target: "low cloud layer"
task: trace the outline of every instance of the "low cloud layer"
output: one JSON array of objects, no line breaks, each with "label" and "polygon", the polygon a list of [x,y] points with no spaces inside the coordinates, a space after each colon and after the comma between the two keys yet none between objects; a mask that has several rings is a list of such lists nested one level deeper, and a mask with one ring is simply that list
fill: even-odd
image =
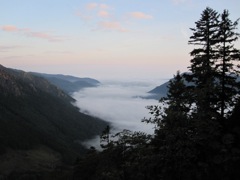
[{"label": "low cloud layer", "polygon": [[[76,93],[72,96],[77,100],[76,105],[82,110],[80,111],[100,118],[111,123],[112,127],[113,134],[122,130],[127,129],[133,131],[142,131],[150,134],[154,132],[153,126],[140,121],[145,117],[149,117],[150,116],[146,106],[155,104],[159,103],[155,100],[149,99],[143,99],[138,96],[145,96],[147,91],[154,87],[152,84],[145,82],[131,82],[127,83],[113,82],[107,82],[96,88],[87,88]],[[100,142],[96,139],[90,142],[93,143],[96,141]]]}]

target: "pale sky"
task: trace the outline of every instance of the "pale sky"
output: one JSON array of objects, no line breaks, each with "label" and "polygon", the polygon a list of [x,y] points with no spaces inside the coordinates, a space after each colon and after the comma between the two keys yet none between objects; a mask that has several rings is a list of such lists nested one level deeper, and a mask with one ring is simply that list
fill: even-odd
[{"label": "pale sky", "polygon": [[[121,78],[125,79],[138,78],[170,78],[175,74],[177,70],[186,71],[190,61],[189,53],[194,47],[188,44],[189,37],[192,35],[189,28],[195,27],[195,22],[199,20],[202,12],[207,6],[217,10],[220,14],[225,9],[229,10],[230,14],[230,19],[233,21],[240,17],[240,0],[0,0],[0,64],[7,67],[38,72],[68,74],[83,77],[90,77],[99,79],[110,78]],[[238,42],[235,47],[240,49],[240,43]]]}]

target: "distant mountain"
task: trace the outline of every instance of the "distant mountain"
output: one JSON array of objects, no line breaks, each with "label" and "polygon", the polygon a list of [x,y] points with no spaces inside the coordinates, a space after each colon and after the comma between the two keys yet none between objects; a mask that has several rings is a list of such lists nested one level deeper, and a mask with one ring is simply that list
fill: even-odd
[{"label": "distant mountain", "polygon": [[100,134],[107,124],[107,123],[99,119],[80,113],[78,108],[71,104],[75,100],[58,88],[50,83],[45,79],[23,71],[9,69],[0,65],[0,178],[14,173],[33,172],[38,173],[43,172],[50,172],[64,163],[72,163],[86,151],[80,142]]},{"label": "distant mountain", "polygon": [[[151,90],[147,92],[149,94],[143,98],[152,99],[156,99],[158,100],[163,97],[166,97],[168,92],[168,86],[171,79],[170,80],[162,84],[163,85],[158,86]],[[240,82],[240,77],[239,78],[238,76],[237,81]],[[185,84],[187,85],[188,84],[185,80]]]},{"label": "distant mountain", "polygon": [[[160,98],[168,96],[167,95],[169,87],[168,89],[168,87],[171,80],[173,80],[173,78],[168,81],[162,84],[147,92],[149,95],[146,96],[146,98],[151,99],[155,99],[159,100]],[[189,83],[185,81],[185,84],[187,84]],[[187,74],[185,73],[187,72],[183,73],[183,74]]]},{"label": "distant mountain", "polygon": [[148,92],[150,94],[146,97],[152,99],[156,99],[158,100],[162,97],[166,97],[167,93],[168,93],[168,89],[169,81],[161,85],[156,87]]},{"label": "distant mountain", "polygon": [[100,83],[99,81],[91,78],[81,78],[67,75],[55,74],[47,74],[31,72],[31,74],[43,77],[53,84],[60,88],[61,89],[65,92],[69,94],[70,94],[84,88],[93,87],[97,87]]}]

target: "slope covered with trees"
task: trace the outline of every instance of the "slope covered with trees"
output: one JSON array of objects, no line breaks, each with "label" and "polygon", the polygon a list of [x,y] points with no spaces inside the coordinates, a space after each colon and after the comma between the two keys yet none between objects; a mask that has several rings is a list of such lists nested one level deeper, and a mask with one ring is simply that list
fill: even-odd
[{"label": "slope covered with trees", "polygon": [[48,171],[53,170],[55,166],[68,163],[73,163],[77,158],[85,153],[86,149],[82,146],[80,142],[100,134],[107,123],[99,119],[80,113],[78,108],[72,105],[73,99],[61,90],[44,79],[22,71],[9,69],[0,65],[0,174],[9,174],[17,171]]},{"label": "slope covered with trees", "polygon": [[98,152],[92,147],[89,151],[88,155],[77,163],[75,170],[75,177],[86,179],[123,180],[127,179],[146,180],[190,180],[194,179],[199,180],[210,180],[214,179],[227,180],[236,180],[240,178],[240,120],[239,112],[240,98],[240,84],[236,80],[239,76],[240,49],[234,48],[234,43],[239,39],[239,34],[236,32],[238,21],[232,22],[229,18],[229,14],[226,10],[221,14],[208,7],[202,13],[200,19],[195,23],[195,27],[191,29],[194,34],[190,37],[189,44],[194,45],[194,49],[190,53],[192,57],[189,69],[191,73],[182,75],[178,72],[168,84],[168,92],[166,96],[160,99],[159,105],[149,106],[148,108],[153,117],[142,120],[147,123],[153,123],[155,126],[155,132],[152,136],[141,132],[132,132],[125,130],[114,135],[112,135],[109,127],[106,128],[101,137],[101,143],[103,148],[103,152]]}]

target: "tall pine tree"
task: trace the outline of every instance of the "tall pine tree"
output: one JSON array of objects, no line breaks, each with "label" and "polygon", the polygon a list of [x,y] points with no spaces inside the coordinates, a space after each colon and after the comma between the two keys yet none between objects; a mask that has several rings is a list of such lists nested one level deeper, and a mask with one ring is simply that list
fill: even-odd
[{"label": "tall pine tree", "polygon": [[238,23],[238,19],[233,23],[229,18],[229,11],[225,10],[221,15],[221,19],[219,24],[218,45],[217,43],[218,55],[218,62],[216,66],[218,73],[219,93],[219,100],[218,104],[220,113],[222,118],[230,114],[233,108],[236,103],[236,96],[239,92],[240,87],[236,80],[238,76],[239,71],[236,65],[239,64],[240,58],[240,50],[235,48],[234,47],[234,42],[238,40],[239,35],[236,31]]},{"label": "tall pine tree", "polygon": [[[193,50],[190,54],[193,57],[191,61],[191,65],[189,68],[192,73],[187,75],[186,74],[186,79],[195,85],[192,87],[193,93],[193,97],[196,109],[195,108],[196,114],[201,115],[203,119],[209,118],[215,116],[215,111],[214,107],[216,103],[214,91],[215,91],[215,85],[214,81],[215,71],[214,66],[216,59],[216,49],[215,47],[217,43],[218,27],[219,22],[218,20],[219,14],[214,10],[208,7],[207,7],[203,12],[199,21],[195,22],[196,26],[195,28],[191,28],[193,34],[190,38],[189,43],[198,47]],[[203,112],[200,114],[197,112]]]}]

